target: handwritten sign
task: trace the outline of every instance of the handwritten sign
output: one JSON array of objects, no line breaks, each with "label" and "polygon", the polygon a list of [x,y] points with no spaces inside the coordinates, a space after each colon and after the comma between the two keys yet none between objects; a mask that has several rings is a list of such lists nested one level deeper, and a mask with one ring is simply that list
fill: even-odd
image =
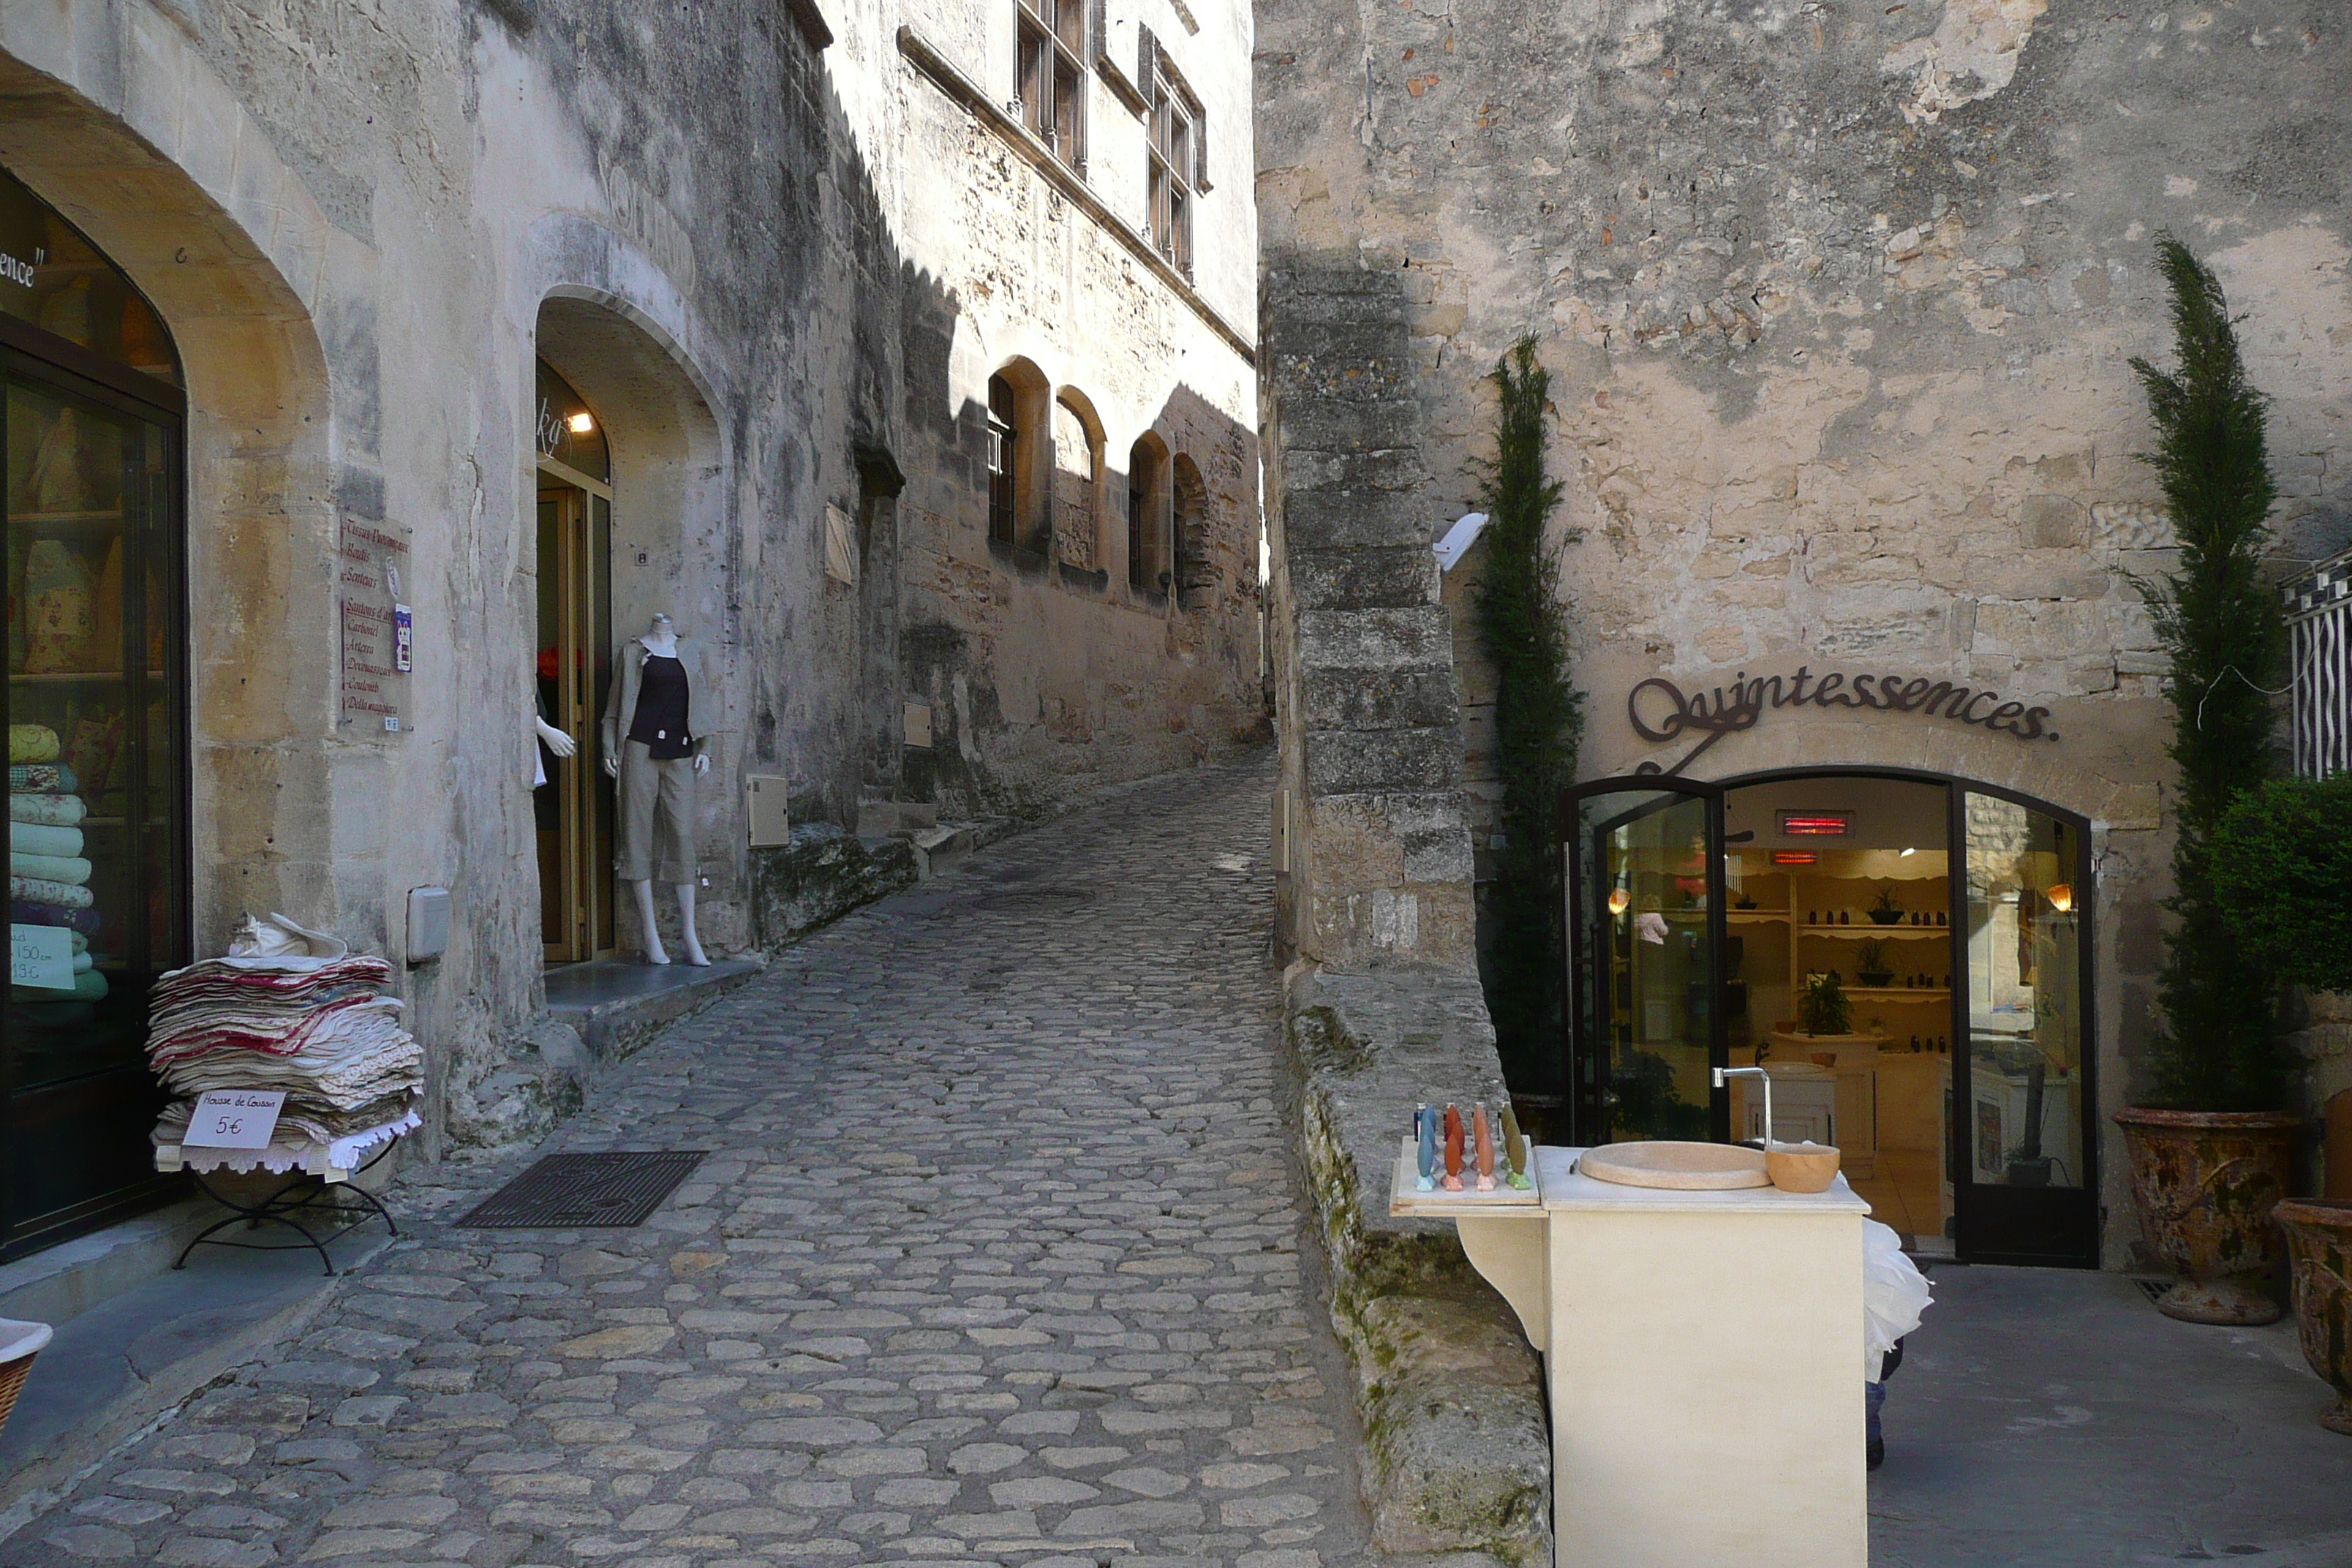
[{"label": "handwritten sign", "polygon": [[12,924],[12,984],[69,991],[75,984],[71,931],[64,928],[41,925]]},{"label": "handwritten sign", "polygon": [[248,1090],[245,1091],[212,1091],[200,1095],[183,1142],[187,1146],[235,1149],[262,1149],[269,1144],[286,1097],[286,1090]]},{"label": "handwritten sign", "polygon": [[[1815,678],[1808,666],[1801,666],[1792,677],[1737,675],[1728,685],[1688,692],[1661,677],[1639,681],[1627,695],[1627,719],[1643,741],[1660,744],[1691,733],[1706,736],[1665,773],[1675,775],[1724,736],[1753,728],[1769,711],[1791,707],[1868,709],[1952,721],[2030,741],[2059,742],[2060,733],[2044,726],[2052,710],[2005,700],[1995,690],[1894,674],[1830,672]],[[1643,763],[1637,773],[1659,772],[1656,763]]]},{"label": "handwritten sign", "polygon": [[336,568],[341,637],[341,721],[365,731],[396,733],[404,731],[404,701],[414,660],[413,621],[407,605],[399,602],[409,563],[406,528],[347,517],[342,521]]}]

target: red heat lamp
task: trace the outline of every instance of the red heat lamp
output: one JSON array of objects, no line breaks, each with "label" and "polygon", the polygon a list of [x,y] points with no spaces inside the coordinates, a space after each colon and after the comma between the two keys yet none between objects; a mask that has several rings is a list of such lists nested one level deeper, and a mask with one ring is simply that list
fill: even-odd
[{"label": "red heat lamp", "polygon": [[1771,856],[1772,864],[1779,866],[1808,866],[1817,863],[1817,855],[1811,851],[1774,850]]},{"label": "red heat lamp", "polygon": [[1851,832],[1852,816],[1847,813],[1809,812],[1783,810],[1779,815],[1780,832],[1782,837],[1845,837]]}]

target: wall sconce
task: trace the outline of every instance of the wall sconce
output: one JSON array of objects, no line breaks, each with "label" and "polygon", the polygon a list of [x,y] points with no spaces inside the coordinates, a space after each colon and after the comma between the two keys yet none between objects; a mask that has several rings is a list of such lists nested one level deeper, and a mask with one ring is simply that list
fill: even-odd
[{"label": "wall sconce", "polygon": [[567,423],[569,429],[574,434],[586,434],[594,428],[594,422],[592,415],[584,411],[576,413],[569,416]]},{"label": "wall sconce", "polygon": [[1622,887],[1612,888],[1607,899],[1607,907],[1612,916],[1622,916],[1630,906],[1631,899],[1629,889]]},{"label": "wall sconce", "polygon": [[2045,896],[2053,910],[2061,914],[2070,913],[2074,906],[2074,891],[2069,882],[2051,885],[2045,891]]}]

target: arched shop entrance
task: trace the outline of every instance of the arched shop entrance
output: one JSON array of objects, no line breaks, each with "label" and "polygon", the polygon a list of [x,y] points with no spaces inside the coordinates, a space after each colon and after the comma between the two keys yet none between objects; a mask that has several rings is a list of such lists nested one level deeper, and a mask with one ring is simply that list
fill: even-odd
[{"label": "arched shop entrance", "polygon": [[[1754,1139],[1763,1131],[1752,1079],[1713,1088],[1712,1067],[1762,1065],[1772,1074],[1776,1136],[1837,1143],[1853,1185],[1916,1250],[1976,1261],[2096,1267],[2098,1251],[2095,1104],[2090,1010],[2092,879],[2086,820],[2045,803],[1969,780],[1885,768],[1775,772],[1716,782],[1653,774],[1601,780],[1567,792],[1561,815],[1570,894],[1568,1072],[1574,1142],[1588,1144],[1653,1138]],[[1835,974],[1850,1019],[1836,1035],[1799,1031],[1808,984]]]},{"label": "arched shop entrance", "polygon": [[615,945],[613,889],[614,791],[600,765],[596,730],[613,667],[611,460],[603,422],[568,382],[542,360],[537,362],[537,508],[538,586],[536,687],[540,719],[570,736],[574,751],[566,758],[539,742],[533,795],[541,894],[543,953],[548,963],[577,963],[612,952]]},{"label": "arched shop entrance", "polygon": [[178,355],[157,313],[112,261],[14,177],[0,170],[0,447],[5,451],[0,508],[5,529],[12,967],[10,998],[0,1037],[0,1257],[20,1254],[142,1201],[155,1184],[148,1132],[162,1100],[144,1057],[148,992],[154,974],[189,961],[189,925],[182,379]]}]

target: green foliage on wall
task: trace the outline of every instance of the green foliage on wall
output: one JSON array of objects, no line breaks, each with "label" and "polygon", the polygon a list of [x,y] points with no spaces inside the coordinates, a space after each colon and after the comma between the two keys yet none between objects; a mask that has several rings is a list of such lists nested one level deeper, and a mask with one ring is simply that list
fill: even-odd
[{"label": "green foliage on wall", "polygon": [[2206,1111],[2273,1110],[2285,1096],[2290,1059],[2276,1028],[2277,976],[2227,918],[2212,876],[2211,839],[2232,802],[2273,775],[2273,712],[2263,689],[2282,685],[2284,642],[2276,595],[2259,575],[2274,489],[2267,461],[2263,396],[2249,384],[2220,280],[2178,240],[2163,235],[2157,258],[2169,288],[2178,366],[2169,372],[2134,358],[2159,438],[2151,455],[2179,546],[2179,566],[2159,582],[2141,584],[2169,662],[2164,689],[2175,710],[2169,753],[2178,766],[2173,912],[2158,986],[2165,1030],[2150,1049],[2151,1105]]},{"label": "green foliage on wall", "polygon": [[1549,375],[1536,359],[1534,338],[1525,336],[1505,354],[1489,378],[1498,394],[1496,453],[1479,498],[1489,516],[1484,572],[1475,607],[1481,646],[1496,671],[1496,751],[1503,788],[1501,824],[1504,838],[1488,901],[1495,921],[1486,989],[1506,1073],[1515,1084],[1548,1079],[1557,1047],[1561,984],[1558,923],[1561,891],[1555,844],[1557,795],[1573,778],[1583,722],[1581,698],[1570,679],[1569,640],[1555,563],[1545,549],[1545,527],[1560,500],[1562,486],[1545,468]]},{"label": "green foliage on wall", "polygon": [[2272,781],[2242,795],[2226,811],[2210,843],[2211,883],[2225,917],[2242,942],[2284,979],[2315,989],[2352,994],[2352,773],[2338,773],[2324,780],[2288,778]]}]

